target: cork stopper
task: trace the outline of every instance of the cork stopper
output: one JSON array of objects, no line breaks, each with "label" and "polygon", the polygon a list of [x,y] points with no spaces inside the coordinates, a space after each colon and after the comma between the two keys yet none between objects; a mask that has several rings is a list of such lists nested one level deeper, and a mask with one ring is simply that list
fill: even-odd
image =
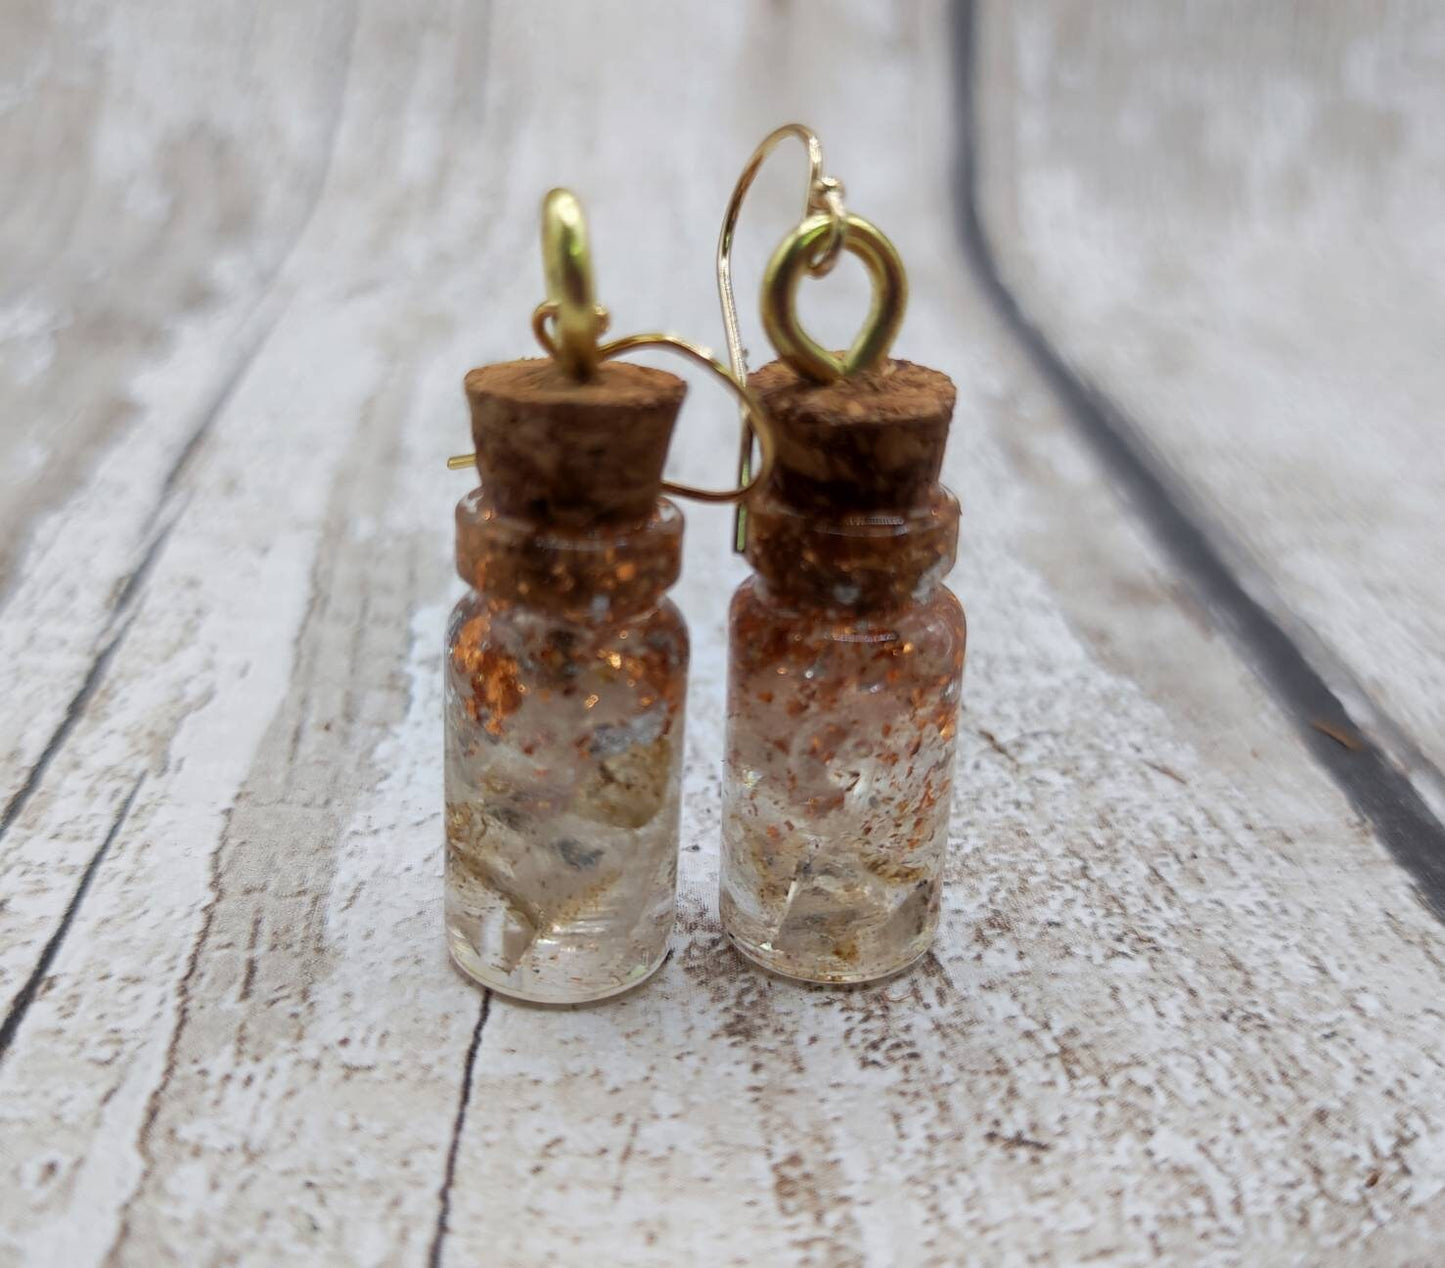
[{"label": "cork stopper", "polygon": [[749,382],[773,424],[778,446],[771,490],[786,503],[800,509],[823,512],[906,508],[927,504],[938,479],[956,395],[954,383],[941,372],[906,361],[890,359],[875,369],[822,385],[803,378],[783,361],[773,361],[750,376]]},{"label": "cork stopper", "polygon": [[464,380],[472,418],[472,433],[484,498],[489,508],[505,515],[576,528],[643,519],[651,513],[661,492],[662,474],[672,430],[686,391],[686,383],[671,373],[631,363],[603,362],[586,382],[577,382],[548,357],[494,364],[471,370]]}]

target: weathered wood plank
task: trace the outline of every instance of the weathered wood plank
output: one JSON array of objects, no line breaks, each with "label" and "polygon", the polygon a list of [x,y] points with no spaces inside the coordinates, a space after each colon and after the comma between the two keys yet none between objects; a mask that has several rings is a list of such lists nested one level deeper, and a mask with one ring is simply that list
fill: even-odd
[{"label": "weathered wood plank", "polygon": [[185,496],[178,477],[282,308],[275,282],[318,196],[341,94],[350,29],[347,13],[310,2],[259,15],[248,5],[211,6],[204,15],[188,6],[157,2],[143,15],[22,5],[4,16],[4,53],[12,69],[0,118],[0,165],[7,193],[0,228],[0,606],[21,615],[0,624],[0,658],[14,670],[0,718],[0,823],[12,817],[32,793],[48,753],[65,737],[131,613],[135,578],[147,568]]},{"label": "weathered wood plank", "polygon": [[[1439,930],[1226,648],[1196,621],[972,286],[952,240],[945,167],[950,87],[942,6],[834,5],[824,25],[804,6],[517,6],[420,18],[381,2],[361,10],[325,190],[277,285],[288,304],[175,484],[188,496],[129,605],[131,629],[4,843],[15,974],[34,962],[126,797],[140,787],[0,1068],[6,1154],[0,1262],[416,1262],[431,1251],[449,1262],[821,1262],[1257,1260],[1419,1238],[1443,1188]],[[914,269],[915,305],[900,350],[953,372],[963,392],[949,475],[968,509],[958,578],[974,628],[946,930],[935,960],[909,979],[850,993],[809,992],[745,972],[720,943],[714,911],[723,590],[742,568],[726,551],[726,515],[693,511],[682,599],[695,631],[682,922],[674,958],[654,985],[605,1009],[537,1010],[482,999],[446,969],[440,943],[438,648],[449,595],[448,506],[461,487],[439,464],[465,433],[458,381],[467,364],[522,352],[538,283],[533,216],[542,189],[566,181],[587,198],[614,329],[717,330],[707,261],[731,170],[768,126],[797,114],[819,127],[856,208],[892,232]],[[678,473],[712,480],[731,446],[732,410],[698,388]],[[753,262],[796,209],[797,174],[772,176],[746,231]],[[24,624],[30,611],[12,597],[0,625]]]},{"label": "weathered wood plank", "polygon": [[1408,2],[1360,7],[1200,5],[1158,9],[1111,3],[1077,7],[1062,17],[1048,4],[982,5],[985,220],[1001,264],[1030,316],[1082,375],[1119,403],[1213,521],[1218,542],[1425,794],[1445,809],[1445,601],[1439,564],[1445,459],[1438,423],[1445,387],[1438,351],[1445,338],[1445,276],[1438,209],[1445,197],[1445,147],[1436,122],[1445,106],[1440,66],[1445,30],[1440,10]]},{"label": "weathered wood plank", "polygon": [[[440,881],[438,860],[407,829],[439,799],[432,697],[412,694],[412,680],[436,681],[435,631],[411,632],[420,586],[432,593],[431,625],[441,620],[448,571],[432,520],[455,486],[440,464],[441,436],[413,411],[454,405],[457,370],[473,353],[429,322],[425,302],[380,293],[391,276],[409,296],[443,281],[440,265],[425,284],[378,256],[373,235],[405,229],[407,208],[429,206],[428,183],[445,174],[445,147],[377,193],[361,240],[348,240],[354,189],[330,194],[283,280],[292,306],[178,483],[185,505],[136,602],[132,627],[94,698],[7,839],[7,920],[20,924],[15,948],[34,947],[75,886],[58,863],[68,849],[94,850],[90,801],[151,771],[5,1063],[7,1135],[20,1138],[4,1224],[11,1253],[60,1262],[187,1260],[209,1236],[208,1159],[230,1158],[213,1178],[224,1204],[228,1180],[260,1184],[245,1239],[282,1255],[314,1221],[344,1258],[381,1260],[428,1242],[464,1051],[478,1014],[477,996],[446,972],[430,907]],[[374,13],[358,50],[364,94],[348,100],[334,180],[364,181],[389,154],[400,173],[418,118],[440,125],[426,92],[468,38],[468,24],[430,31]],[[425,934],[380,901],[403,893],[414,884]],[[434,988],[419,996],[395,953],[426,961]],[[198,1081],[220,1088],[221,1110],[208,1118],[187,1095]],[[315,1118],[297,1126],[291,1159],[276,1123],[293,1121],[297,1099]],[[335,1165],[372,1176],[379,1189],[329,1183]],[[426,742],[386,749],[408,717]],[[460,133],[471,128],[470,99],[460,95],[450,117]],[[340,941],[324,936],[329,913],[351,912]],[[426,1174],[399,1196],[393,1178],[411,1165]],[[426,552],[416,552],[415,515],[425,523]],[[358,1000],[369,1020],[348,1019],[348,1000]],[[374,981],[393,984],[390,1000],[373,993]],[[411,1096],[378,1096],[407,1084]]]}]

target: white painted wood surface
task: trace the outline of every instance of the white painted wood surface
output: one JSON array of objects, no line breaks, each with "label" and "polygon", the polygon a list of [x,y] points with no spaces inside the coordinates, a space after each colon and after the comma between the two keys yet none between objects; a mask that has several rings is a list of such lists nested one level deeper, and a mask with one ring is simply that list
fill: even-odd
[{"label": "white painted wood surface", "polygon": [[1445,216],[1445,74],[1445,11],[1430,5],[1082,4],[1061,18],[1052,4],[988,4],[981,30],[987,218],[1003,267],[1035,320],[1082,373],[1124,406],[1233,541],[1236,566],[1252,576],[1330,677],[1354,699],[1366,693],[1380,709],[1373,730],[1441,804],[1445,748],[1445,445],[1439,419],[1445,392]]},{"label": "white painted wood surface", "polygon": [[[8,1007],[56,944],[0,1063],[0,1264],[561,1263],[1427,1262],[1445,1218],[1445,937],[1232,653],[1188,603],[976,290],[958,250],[948,176],[953,105],[947,17],[941,5],[666,5],[557,3],[432,9],[393,4],[22,9],[8,16],[0,159],[11,198],[3,222],[3,591],[0,803],[15,807],[0,843],[0,986]],[[465,481],[441,465],[465,440],[460,374],[471,364],[528,352],[538,198],[561,182],[586,198],[615,330],[667,327],[719,342],[709,269],[716,220],[737,166],[767,127],[795,116],[817,127],[855,208],[892,233],[911,266],[915,294],[899,352],[947,369],[962,388],[947,476],[967,508],[958,589],[973,627],[946,924],[936,955],[909,978],[851,993],[805,990],[747,972],[720,941],[715,899],[724,594],[743,568],[726,550],[726,514],[693,509],[681,601],[695,633],[681,918],[673,959],[648,988],[606,1007],[568,1012],[488,1002],[447,968],[440,938],[439,657],[451,599],[449,512]],[[680,477],[713,479],[731,450],[732,408],[699,383],[674,463]],[[743,275],[789,222],[800,177],[783,164],[748,215]],[[1270,502],[1252,501],[1237,518],[1246,541],[1276,531]]]}]

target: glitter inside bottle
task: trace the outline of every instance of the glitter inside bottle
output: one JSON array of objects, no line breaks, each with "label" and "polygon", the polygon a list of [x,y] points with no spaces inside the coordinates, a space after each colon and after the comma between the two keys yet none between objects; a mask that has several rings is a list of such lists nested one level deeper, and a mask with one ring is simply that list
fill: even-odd
[{"label": "glitter inside bottle", "polygon": [[773,479],[749,504],[747,555],[756,572],[735,594],[731,611],[721,899],[724,931],[745,956],[778,973],[810,981],[844,983],[876,979],[904,968],[927,950],[936,929],[947,846],[956,725],[965,645],[965,614],[942,580],[954,562],[959,504],[937,481],[955,394],[946,375],[905,362],[892,362],[828,386],[811,384],[777,361],[751,378],[777,433],[778,457]]},{"label": "glitter inside bottle", "polygon": [[568,377],[549,359],[484,367],[466,378],[482,485],[462,499],[457,511],[457,569],[472,588],[456,607],[448,631],[445,707],[446,927],[451,957],[466,974],[506,995],[540,1002],[575,1003],[603,998],[642,982],[662,961],[673,924],[688,643],[684,620],[663,592],[678,576],[683,517],[673,504],[658,496],[666,446],[686,387],[675,376],[633,365],[604,364],[583,384]]}]

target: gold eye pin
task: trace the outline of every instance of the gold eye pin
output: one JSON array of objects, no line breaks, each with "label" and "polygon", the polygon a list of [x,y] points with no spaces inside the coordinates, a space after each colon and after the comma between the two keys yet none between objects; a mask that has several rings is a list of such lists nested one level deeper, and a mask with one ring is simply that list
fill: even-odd
[{"label": "gold eye pin", "polygon": [[[599,343],[609,324],[608,311],[595,302],[589,237],[581,203],[571,191],[560,188],[551,190],[542,201],[541,240],[547,298],[533,311],[532,329],[540,345],[572,378],[584,383],[601,363],[640,348],[668,349],[705,368],[738,398],[742,420],[749,433],[748,448],[750,455],[755,434],[761,456],[757,472],[741,480],[738,488],[712,491],[667,481],[661,487],[666,493],[708,503],[739,502],[769,476],[775,453],[770,425],[745,383],[704,349],[671,333],[645,332]],[[476,465],[475,453],[449,457],[447,467],[454,470]]]}]

